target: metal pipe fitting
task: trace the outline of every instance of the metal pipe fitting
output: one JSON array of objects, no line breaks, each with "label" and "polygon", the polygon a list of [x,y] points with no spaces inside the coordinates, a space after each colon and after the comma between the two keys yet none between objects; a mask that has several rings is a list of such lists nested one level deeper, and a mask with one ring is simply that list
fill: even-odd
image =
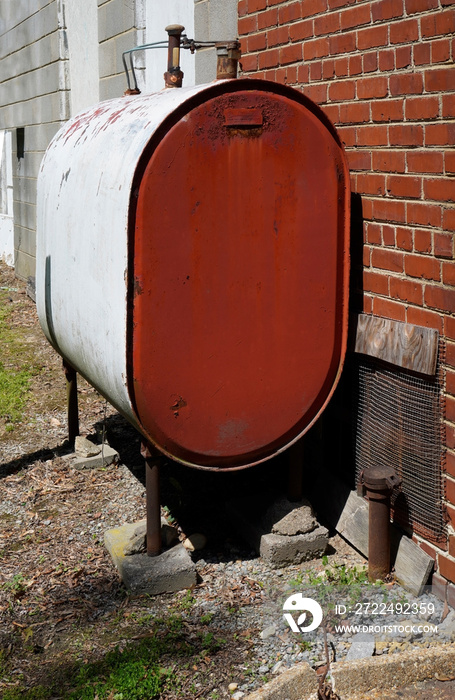
[{"label": "metal pipe fitting", "polygon": [[146,551],[148,556],[158,556],[161,552],[161,522],[160,499],[159,470],[159,456],[156,449],[145,443],[141,443],[141,454],[145,461],[146,469]]},{"label": "metal pipe fitting", "polygon": [[239,41],[234,41],[230,42],[216,44],[217,60],[217,68],[216,79],[237,79],[237,74],[238,62],[241,55]]},{"label": "metal pipe fitting", "polygon": [[394,487],[398,486],[401,482],[394,469],[390,467],[376,466],[363,471],[360,476],[360,482],[365,488],[367,498],[369,502],[368,563],[368,574],[370,580],[384,579],[390,571],[390,507],[391,495]]},{"label": "metal pipe fitting", "polygon": [[165,87],[182,87],[183,73],[180,68],[180,55],[181,35],[185,28],[181,25],[168,25],[165,29],[168,34],[168,68],[164,75],[165,83]]}]

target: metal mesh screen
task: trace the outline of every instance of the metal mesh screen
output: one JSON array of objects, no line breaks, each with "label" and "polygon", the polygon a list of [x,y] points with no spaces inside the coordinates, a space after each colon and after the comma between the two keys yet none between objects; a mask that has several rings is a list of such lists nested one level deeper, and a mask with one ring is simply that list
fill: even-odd
[{"label": "metal mesh screen", "polygon": [[357,377],[355,435],[356,482],[361,470],[374,465],[386,465],[394,467],[402,480],[401,488],[394,491],[392,501],[394,521],[406,529],[410,528],[434,542],[444,541],[446,537],[443,504],[443,468],[444,452],[442,436],[443,418],[443,401],[441,361],[435,377],[423,377],[365,356],[357,356]]}]

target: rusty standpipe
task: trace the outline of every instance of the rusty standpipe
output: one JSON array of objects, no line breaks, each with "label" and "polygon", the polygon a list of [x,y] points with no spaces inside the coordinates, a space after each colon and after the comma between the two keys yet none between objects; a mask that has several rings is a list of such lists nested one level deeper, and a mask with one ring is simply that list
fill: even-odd
[{"label": "rusty standpipe", "polygon": [[216,77],[218,80],[225,79],[236,79],[237,75],[238,63],[241,56],[240,45],[239,41],[236,40],[231,42],[215,43],[217,55],[217,72]]},{"label": "rusty standpipe", "polygon": [[161,521],[160,498],[159,468],[160,462],[160,456],[155,448],[146,442],[141,443],[141,454],[145,461],[146,471],[146,551],[148,556],[158,556],[161,552]]},{"label": "rusty standpipe", "polygon": [[390,572],[390,505],[393,488],[399,485],[401,481],[393,468],[378,465],[364,470],[360,475],[360,484],[364,487],[369,504],[368,559],[368,575],[370,580],[384,579]]},{"label": "rusty standpipe", "polygon": [[183,73],[180,68],[180,54],[181,36],[185,26],[174,24],[176,25],[168,25],[165,29],[168,34],[168,68],[164,75],[165,83],[165,87],[182,87]]}]

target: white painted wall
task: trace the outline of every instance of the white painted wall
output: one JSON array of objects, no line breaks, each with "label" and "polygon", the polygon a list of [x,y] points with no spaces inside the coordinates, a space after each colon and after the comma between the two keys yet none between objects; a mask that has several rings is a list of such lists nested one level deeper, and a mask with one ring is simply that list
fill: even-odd
[{"label": "white painted wall", "polygon": [[13,207],[13,186],[12,163],[12,140],[10,131],[0,131],[0,259],[10,266],[14,266],[14,230]]},{"label": "white painted wall", "polygon": [[[146,11],[146,43],[152,43],[157,41],[166,40],[168,36],[164,28],[171,24],[182,24],[185,28],[185,32],[189,38],[194,38],[194,0],[147,0]],[[167,71],[167,49],[152,49],[146,51],[146,92],[155,92],[161,90],[164,86],[163,74]],[[181,52],[181,68],[184,73],[183,86],[191,86],[195,84],[195,58],[187,49]]]},{"label": "white painted wall", "polygon": [[98,5],[97,0],[65,0],[65,19],[68,44],[70,82],[71,116],[96,103],[100,100],[99,85],[99,54],[98,31]]}]

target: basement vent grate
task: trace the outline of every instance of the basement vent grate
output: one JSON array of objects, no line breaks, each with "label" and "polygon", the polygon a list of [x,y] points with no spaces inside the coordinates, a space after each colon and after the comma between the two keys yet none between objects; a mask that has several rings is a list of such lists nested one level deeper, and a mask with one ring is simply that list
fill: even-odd
[{"label": "basement vent grate", "polygon": [[[401,488],[394,490],[392,497],[393,520],[407,530],[411,530],[436,543],[446,541],[446,532],[443,503],[443,467],[445,454],[442,440],[443,420],[443,385],[440,359],[435,377],[424,377],[365,356],[357,356],[354,361],[358,365],[354,374],[358,380],[354,430],[356,483],[361,471],[375,465],[392,466],[402,480]],[[440,357],[442,347],[440,342]]]}]

